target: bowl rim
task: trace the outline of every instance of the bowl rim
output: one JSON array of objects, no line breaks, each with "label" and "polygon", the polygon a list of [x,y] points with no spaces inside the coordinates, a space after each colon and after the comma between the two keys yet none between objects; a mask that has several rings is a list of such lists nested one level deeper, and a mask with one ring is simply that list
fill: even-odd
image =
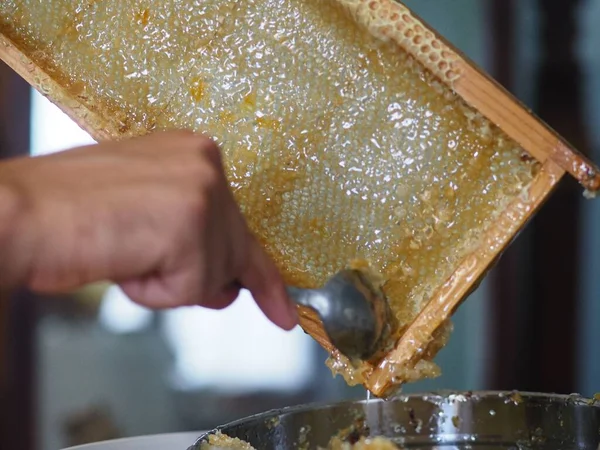
[{"label": "bowl rim", "polygon": [[376,403],[407,402],[411,399],[436,400],[440,402],[461,396],[465,399],[459,401],[479,400],[496,397],[502,398],[518,394],[524,399],[535,399],[539,401],[548,401],[549,403],[562,402],[577,406],[600,408],[600,401],[593,398],[587,398],[578,393],[562,394],[512,390],[474,390],[470,391],[450,390],[436,390],[401,394],[386,400],[378,398],[337,401],[338,402],[316,402],[273,409],[231,421],[207,431],[200,435],[194,443],[188,450],[197,448],[198,444],[204,441],[211,435],[228,428],[237,426],[255,420],[267,420],[275,416],[327,409],[335,407],[362,405]]},{"label": "bowl rim", "polygon": [[102,450],[106,447],[111,446],[119,446],[123,444],[134,443],[141,443],[145,441],[154,441],[158,439],[168,441],[178,439],[185,439],[190,438],[190,442],[194,442],[199,435],[206,434],[206,430],[202,430],[200,431],[187,431],[179,432],[161,433],[133,436],[94,442],[64,448],[61,450]]}]

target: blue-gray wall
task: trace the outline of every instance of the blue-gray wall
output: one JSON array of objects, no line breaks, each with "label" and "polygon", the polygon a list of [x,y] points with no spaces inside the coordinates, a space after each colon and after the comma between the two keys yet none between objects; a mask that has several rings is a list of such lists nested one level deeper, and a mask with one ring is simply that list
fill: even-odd
[{"label": "blue-gray wall", "polygon": [[[580,313],[580,332],[581,346],[579,358],[580,371],[579,390],[583,395],[589,396],[600,391],[600,242],[600,198],[594,201],[584,203],[582,214],[582,229],[581,250],[583,255],[582,274],[582,295],[584,303]],[[584,1],[579,15],[582,28],[580,39],[579,52],[584,62],[585,80],[585,93],[588,130],[593,149],[591,156],[596,162],[600,162],[600,76],[600,30],[598,26],[600,22],[600,2],[593,0]]]}]

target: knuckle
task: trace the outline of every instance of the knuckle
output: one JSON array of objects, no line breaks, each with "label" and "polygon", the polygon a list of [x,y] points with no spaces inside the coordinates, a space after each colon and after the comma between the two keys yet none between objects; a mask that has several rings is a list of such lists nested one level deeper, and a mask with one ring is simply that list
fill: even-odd
[{"label": "knuckle", "polygon": [[190,195],[185,205],[186,212],[186,216],[190,218],[196,226],[201,226],[205,225],[209,214],[210,206],[209,198],[200,191],[198,191]]},{"label": "knuckle", "polygon": [[207,163],[204,161],[196,160],[196,163],[188,169],[189,182],[194,188],[196,195],[201,195],[205,197],[211,198],[220,192],[226,186],[225,175],[219,168]]},{"label": "knuckle", "polygon": [[192,181],[198,186],[211,189],[216,187],[222,184],[225,177],[221,165],[212,157],[201,152],[197,152],[192,155],[191,160],[187,162],[185,168]]},{"label": "knuckle", "polygon": [[217,166],[221,166],[222,162],[221,154],[221,150],[217,143],[213,140],[206,136],[198,135],[196,142],[196,152],[204,159],[211,162],[212,164]]},{"label": "knuckle", "polygon": [[220,150],[218,145],[215,140],[212,139],[206,135],[201,135],[196,135],[196,144],[198,149],[205,152],[211,152],[219,154]]},{"label": "knuckle", "polygon": [[202,173],[198,180],[206,189],[212,190],[217,188],[221,186],[223,182],[223,176],[217,167],[212,166],[208,165]]},{"label": "knuckle", "polygon": [[189,151],[201,154],[205,153],[208,154],[220,154],[220,149],[216,142],[207,135],[184,130],[180,131],[175,131],[173,137],[179,141],[183,147]]}]

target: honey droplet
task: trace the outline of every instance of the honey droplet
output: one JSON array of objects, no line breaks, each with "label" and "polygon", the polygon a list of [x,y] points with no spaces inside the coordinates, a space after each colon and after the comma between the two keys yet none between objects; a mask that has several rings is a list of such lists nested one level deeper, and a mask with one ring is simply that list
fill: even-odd
[{"label": "honey droplet", "polygon": [[147,26],[149,22],[149,18],[150,14],[149,9],[146,8],[135,15],[135,22],[143,26]]},{"label": "honey droplet", "polygon": [[207,93],[206,91],[208,87],[206,82],[201,79],[194,79],[191,86],[189,91],[193,99],[198,102],[202,101],[205,97]]},{"label": "honey droplet", "polygon": [[224,111],[219,114],[219,119],[221,124],[224,125],[230,125],[234,122],[235,118],[234,114],[232,112],[228,111]]},{"label": "honey droplet", "polygon": [[259,127],[267,129],[274,131],[280,131],[281,129],[281,123],[279,120],[266,117],[260,117],[256,119],[256,123]]},{"label": "honey droplet", "polygon": [[256,94],[252,92],[251,92],[243,98],[242,105],[241,104],[242,110],[243,110],[247,112],[253,112],[256,108],[257,101]]}]

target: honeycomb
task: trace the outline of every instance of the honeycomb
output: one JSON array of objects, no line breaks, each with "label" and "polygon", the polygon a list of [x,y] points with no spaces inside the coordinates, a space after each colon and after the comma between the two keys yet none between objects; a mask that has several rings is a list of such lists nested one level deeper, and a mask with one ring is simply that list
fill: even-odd
[{"label": "honeycomb", "polygon": [[[344,429],[343,431],[332,437],[328,445],[322,450],[397,450],[401,448],[387,438],[381,436],[369,437],[359,436],[355,441],[344,435]],[[206,440],[195,446],[200,450],[217,450],[222,449],[245,450],[256,450],[251,444],[238,438],[233,438],[221,432],[217,432],[213,434],[210,434]],[[297,447],[302,449],[309,448],[308,442],[297,442]]]},{"label": "honeycomb", "polygon": [[218,432],[209,435],[207,440],[200,443],[199,450],[225,449],[250,450],[255,450],[253,446],[247,442],[242,440],[238,438],[234,438],[220,432]]},{"label": "honeycomb", "polygon": [[[288,284],[315,288],[353,261],[365,261],[384,281],[383,289],[398,320],[395,338],[402,334],[439,287],[453,274],[461,260],[480,244],[482,234],[531,183],[541,166],[500,130],[470,107],[447,86],[460,75],[440,43],[402,18],[395,25],[401,37],[428,57],[424,66],[396,44],[384,25],[369,33],[354,18],[377,8],[378,2],[306,0],[138,0],[134,2],[81,0],[3,0],[0,6],[0,32],[10,38],[32,60],[88,108],[118,122],[120,133],[136,135],[162,129],[187,128],[209,133],[222,145],[231,187],[254,233],[277,263]],[[406,376],[413,379],[437,372],[434,363],[425,363]],[[352,377],[339,357],[333,368]]]}]

